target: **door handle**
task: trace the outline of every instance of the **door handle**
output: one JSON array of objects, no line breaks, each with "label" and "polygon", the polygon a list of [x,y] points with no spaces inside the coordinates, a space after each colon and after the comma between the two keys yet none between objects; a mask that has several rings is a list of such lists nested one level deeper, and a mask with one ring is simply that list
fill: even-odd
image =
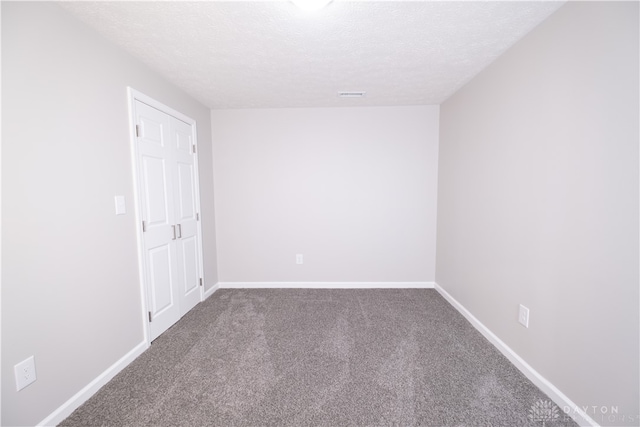
[{"label": "door handle", "polygon": [[181,224],[177,224],[178,230],[178,238],[182,238]]},{"label": "door handle", "polygon": [[176,240],[176,226],[174,225],[172,225],[173,236],[172,240]]}]

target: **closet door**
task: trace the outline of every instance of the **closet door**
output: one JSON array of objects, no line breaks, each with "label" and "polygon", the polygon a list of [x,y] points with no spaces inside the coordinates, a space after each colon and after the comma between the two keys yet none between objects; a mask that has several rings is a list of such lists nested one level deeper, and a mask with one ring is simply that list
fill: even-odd
[{"label": "closet door", "polygon": [[198,222],[198,216],[196,199],[197,193],[195,163],[195,147],[192,135],[192,129],[190,125],[172,117],[172,141],[175,145],[175,166],[176,178],[174,182],[175,208],[175,216],[177,225],[178,239],[176,243],[177,247],[178,270],[180,275],[180,281],[179,296],[182,315],[195,306],[201,299],[199,285],[200,279],[199,274],[200,268]]},{"label": "closet door", "polygon": [[181,316],[178,291],[180,278],[177,261],[175,207],[173,184],[175,180],[174,174],[173,155],[174,148],[171,142],[170,116],[141,102],[136,102],[137,128],[138,173],[141,190],[141,206],[143,222],[143,266],[149,316],[149,329],[152,341],[158,336],[176,322]]},{"label": "closet door", "polygon": [[198,187],[196,169],[195,146],[192,126],[136,99],[134,104],[136,124],[137,175],[140,189],[139,202],[143,222],[142,247],[144,286],[146,292],[150,340],[154,339],[176,322],[201,300],[201,260],[198,204]]}]

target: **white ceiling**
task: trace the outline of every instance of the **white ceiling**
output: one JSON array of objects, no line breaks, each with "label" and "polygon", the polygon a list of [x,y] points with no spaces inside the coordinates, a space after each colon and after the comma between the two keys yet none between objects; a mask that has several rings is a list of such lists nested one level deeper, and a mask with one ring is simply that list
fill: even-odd
[{"label": "white ceiling", "polygon": [[[288,1],[245,2],[241,1],[61,2],[63,7],[207,106],[213,109],[238,108],[313,107],[440,104],[518,40],[561,6],[564,2],[536,1],[457,2],[453,1],[335,1],[316,13],[304,12]],[[366,97],[358,99],[338,99],[338,91],[366,91]]]}]

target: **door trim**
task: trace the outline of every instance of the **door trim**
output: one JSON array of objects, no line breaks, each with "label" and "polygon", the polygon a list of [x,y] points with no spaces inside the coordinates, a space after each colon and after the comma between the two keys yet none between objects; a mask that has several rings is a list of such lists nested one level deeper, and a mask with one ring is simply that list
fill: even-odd
[{"label": "door trim", "polygon": [[[139,155],[137,146],[135,102],[138,101],[156,109],[190,125],[192,134],[192,141],[196,148],[194,155],[194,163],[196,186],[196,212],[201,213],[198,159],[197,125],[195,120],[130,87],[127,87],[129,118],[129,130],[133,177],[135,214],[139,280],[141,296],[141,320],[143,328],[144,340],[148,347],[151,343],[150,338],[148,313],[149,309],[149,291],[147,287],[145,271],[146,271],[144,252],[144,241],[142,221],[142,192],[138,166]],[[204,275],[201,216],[197,223],[199,262],[199,277],[205,280]],[[203,286],[199,286],[200,303],[204,293]]]}]

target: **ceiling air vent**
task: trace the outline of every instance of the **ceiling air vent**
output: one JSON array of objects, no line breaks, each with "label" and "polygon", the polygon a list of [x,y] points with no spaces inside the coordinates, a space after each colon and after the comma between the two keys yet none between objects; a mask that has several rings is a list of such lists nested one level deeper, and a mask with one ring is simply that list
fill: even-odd
[{"label": "ceiling air vent", "polygon": [[342,98],[360,98],[365,96],[366,92],[362,91],[347,91],[343,92],[338,92],[338,96]]}]

